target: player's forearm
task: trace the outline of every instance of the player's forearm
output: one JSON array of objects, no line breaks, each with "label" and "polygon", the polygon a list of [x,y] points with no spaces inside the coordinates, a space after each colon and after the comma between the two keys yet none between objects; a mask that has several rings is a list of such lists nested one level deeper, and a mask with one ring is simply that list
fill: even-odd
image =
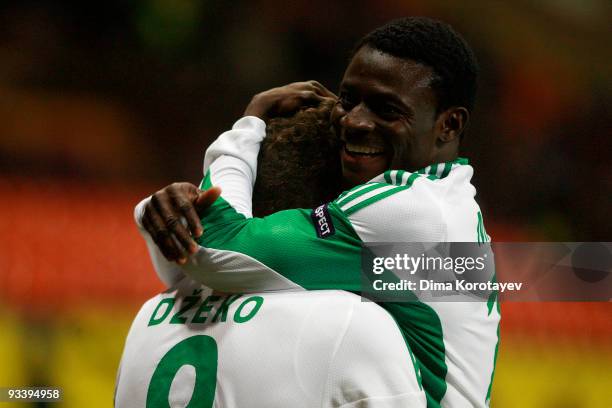
[{"label": "player's forearm", "polygon": [[[151,196],[136,206],[134,214],[136,223],[147,245],[152,263],[159,277],[166,285],[171,286],[184,276],[181,269],[174,261],[182,261],[184,254],[195,251],[194,242],[190,239],[201,234],[201,226],[194,208],[195,202],[199,197],[198,189],[193,184],[181,187],[176,185],[189,183],[174,183],[154,194],[153,198],[157,200],[154,209],[150,203]],[[223,197],[244,217],[251,217],[252,190],[256,174],[259,145],[265,134],[265,123],[258,118],[246,117],[238,120],[231,130],[223,133],[207,150],[204,165],[209,188],[212,180],[217,184],[227,187]],[[185,218],[190,229],[183,222]],[[164,245],[161,249],[158,245]]]},{"label": "player's forearm", "polygon": [[[191,277],[215,289],[227,291],[263,291],[278,290],[278,281],[287,281],[293,283],[282,287],[291,288],[296,286],[307,289],[340,289],[358,291],[360,287],[360,260],[361,242],[346,220],[338,218],[338,209],[334,207],[328,212],[328,222],[334,233],[320,237],[317,233],[318,223],[313,224],[313,218],[310,210],[299,209],[282,211],[263,218],[244,218],[221,197],[205,214],[202,220],[205,232],[198,242],[207,251],[205,257],[200,253],[185,267]],[[246,284],[239,279],[241,274],[244,278]]]}]

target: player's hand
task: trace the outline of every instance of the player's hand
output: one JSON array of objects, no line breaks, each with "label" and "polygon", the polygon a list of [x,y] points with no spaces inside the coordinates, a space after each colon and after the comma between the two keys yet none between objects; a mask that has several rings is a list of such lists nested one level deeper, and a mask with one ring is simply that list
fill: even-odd
[{"label": "player's hand", "polygon": [[325,100],[329,99],[336,101],[338,97],[322,85],[316,81],[313,80],[305,82],[298,82],[265,91],[254,96],[245,111],[244,116],[256,116],[266,121],[271,118],[279,116],[288,116],[294,113],[304,106],[315,106]]},{"label": "player's hand", "polygon": [[[146,204],[142,221],[143,226],[150,235],[167,260],[181,264],[185,263],[188,255],[197,252],[198,246],[194,239],[202,236],[203,230],[198,214],[213,204],[220,194],[220,188],[216,187],[203,191],[193,184],[185,182],[176,182],[162,189],[152,195],[150,201]],[[187,220],[187,228],[181,221],[182,216]]]}]

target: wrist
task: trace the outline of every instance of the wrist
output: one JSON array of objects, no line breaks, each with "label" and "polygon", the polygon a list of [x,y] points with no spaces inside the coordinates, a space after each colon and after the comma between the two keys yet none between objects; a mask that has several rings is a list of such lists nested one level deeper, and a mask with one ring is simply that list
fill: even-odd
[{"label": "wrist", "polygon": [[270,118],[267,117],[267,112],[269,109],[269,103],[266,99],[264,95],[260,94],[256,94],[251,100],[244,113],[244,116],[254,116],[266,121]]}]

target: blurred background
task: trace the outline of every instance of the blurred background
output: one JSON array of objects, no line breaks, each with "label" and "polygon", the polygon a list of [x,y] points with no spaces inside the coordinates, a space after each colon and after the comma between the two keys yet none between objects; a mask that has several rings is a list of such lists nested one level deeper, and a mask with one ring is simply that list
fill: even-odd
[{"label": "blurred background", "polygon": [[[391,0],[338,2],[322,1],[234,1],[156,0],[89,2],[39,1],[2,2],[0,9],[0,323],[0,386],[52,385],[64,388],[63,407],[111,407],[116,372],[129,323],[144,300],[162,290],[132,220],[132,209],[139,199],[173,181],[200,182],[202,153],[210,142],[237,119],[254,93],[293,81],[316,79],[334,91],[341,78],[353,43],[368,31],[396,16],[425,15],[446,20],[465,36],[479,58],[482,71],[478,102],[463,152],[476,167],[475,181],[488,233],[497,241],[610,241],[612,184],[611,147],[612,52],[610,47],[612,3],[602,0],[481,1]],[[509,303],[502,304],[501,340],[492,400],[492,407],[604,407],[612,405],[612,309],[609,303]]]}]

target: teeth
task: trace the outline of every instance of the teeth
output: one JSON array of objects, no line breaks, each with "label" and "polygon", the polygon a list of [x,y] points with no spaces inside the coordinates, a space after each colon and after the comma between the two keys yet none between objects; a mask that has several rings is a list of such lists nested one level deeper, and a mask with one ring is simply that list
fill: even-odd
[{"label": "teeth", "polygon": [[383,153],[385,149],[382,149],[370,146],[365,146],[351,143],[347,142],[346,145],[346,149],[350,152],[357,153],[370,154],[374,154]]}]

